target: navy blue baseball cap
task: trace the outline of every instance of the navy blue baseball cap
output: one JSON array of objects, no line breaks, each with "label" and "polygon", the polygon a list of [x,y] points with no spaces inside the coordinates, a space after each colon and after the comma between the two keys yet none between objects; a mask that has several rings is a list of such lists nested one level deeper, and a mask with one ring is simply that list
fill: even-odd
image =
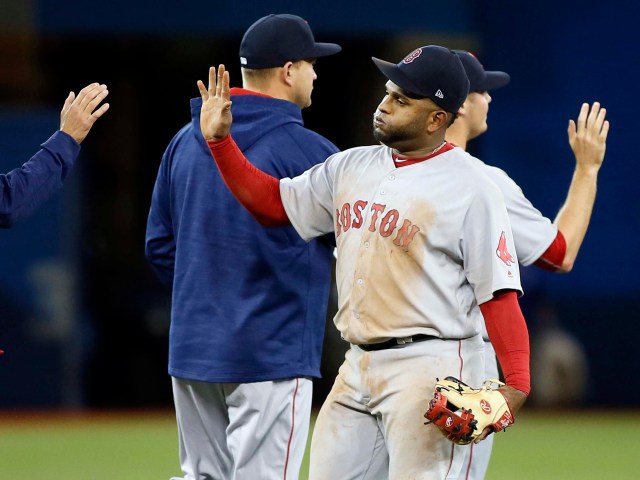
[{"label": "navy blue baseball cap", "polygon": [[248,28],[243,37],[240,47],[240,62],[242,67],[250,69],[263,69],[283,66],[286,62],[317,58],[332,55],[341,51],[341,46],[333,43],[319,43],[315,41],[312,31],[307,22],[299,16],[287,14],[271,14],[258,20]]},{"label": "navy blue baseball cap", "polygon": [[486,71],[476,56],[470,52],[462,50],[453,50],[459,57],[461,61],[469,79],[471,92],[482,92],[502,87],[506,85],[510,82],[510,77],[506,72],[498,71]]},{"label": "navy blue baseball cap", "polygon": [[469,91],[469,81],[459,57],[450,49],[435,45],[430,45],[418,48],[409,54],[398,64],[394,64],[372,57],[373,61],[385,76],[394,83],[407,92],[422,97],[428,98],[448,112],[456,113],[465,101]]}]

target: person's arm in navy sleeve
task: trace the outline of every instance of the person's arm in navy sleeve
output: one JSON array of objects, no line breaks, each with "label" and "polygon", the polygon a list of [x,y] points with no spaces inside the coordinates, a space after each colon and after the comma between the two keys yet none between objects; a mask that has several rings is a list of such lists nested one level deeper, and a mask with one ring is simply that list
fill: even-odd
[{"label": "person's arm in navy sleeve", "polygon": [[162,161],[153,191],[151,205],[147,225],[145,243],[145,256],[150,263],[155,273],[164,285],[171,286],[173,282],[176,248],[173,225],[171,218],[170,201],[170,171],[169,152],[167,152]]},{"label": "person's arm in navy sleeve", "polygon": [[60,129],[41,145],[41,149],[28,161],[20,167],[0,176],[0,227],[9,228],[17,221],[27,216],[59,189],[73,166],[80,150],[80,144],[86,137],[96,120],[108,110],[109,104],[98,106],[108,94],[107,86],[94,83],[81,90],[77,97],[71,91],[64,104],[61,113]]}]

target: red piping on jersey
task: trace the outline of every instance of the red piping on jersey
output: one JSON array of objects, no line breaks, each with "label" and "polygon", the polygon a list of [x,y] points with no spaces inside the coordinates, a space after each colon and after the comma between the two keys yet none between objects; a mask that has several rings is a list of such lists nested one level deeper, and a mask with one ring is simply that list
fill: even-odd
[{"label": "red piping on jersey", "polygon": [[295,423],[295,404],[297,396],[299,385],[299,380],[300,379],[296,378],[296,387],[294,393],[292,407],[292,424],[289,438],[288,442],[286,458],[285,462],[284,475],[283,479],[286,480],[287,476],[288,465],[290,453],[290,449],[292,441],[294,431]]},{"label": "red piping on jersey", "polygon": [[451,447],[451,453],[450,462],[447,473],[445,476],[445,478],[449,475],[453,461],[455,453],[455,444],[452,444]]},{"label": "red piping on jersey", "polygon": [[566,254],[566,239],[559,229],[553,242],[537,261],[533,263],[541,269],[554,272],[560,270]]},{"label": "red piping on jersey", "polygon": [[[464,360],[462,354],[462,340],[458,340],[458,354],[460,361],[460,367],[459,374],[458,378],[462,381],[464,381],[462,377],[462,373],[464,364]],[[450,462],[446,477],[449,473],[454,460],[455,450],[454,445],[452,445]]]},{"label": "red piping on jersey", "polygon": [[465,476],[465,480],[468,480],[470,472],[473,459],[473,454],[474,444],[473,442],[470,446],[469,459],[469,461],[467,469]]},{"label": "red piping on jersey", "polygon": [[230,89],[230,94],[236,96],[251,95],[270,98],[274,98],[272,96],[258,92],[242,88],[236,87],[234,87]]},{"label": "red piping on jersey", "polygon": [[464,360],[462,354],[462,342],[463,341],[459,340],[458,353],[460,361],[460,369],[458,378],[462,381],[464,381],[462,374],[464,364]]},{"label": "red piping on jersey", "polygon": [[450,151],[455,147],[450,143],[446,142],[445,144],[434,153],[431,154],[424,157],[416,158],[410,158],[402,157],[394,153],[392,155],[393,160],[396,168],[399,168],[415,164],[435,157],[441,154]]}]

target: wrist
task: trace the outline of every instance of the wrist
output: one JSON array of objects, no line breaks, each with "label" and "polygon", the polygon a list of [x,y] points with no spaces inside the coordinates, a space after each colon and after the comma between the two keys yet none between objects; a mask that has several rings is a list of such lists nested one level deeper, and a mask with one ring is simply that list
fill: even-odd
[{"label": "wrist", "polygon": [[229,135],[225,135],[227,136],[221,138],[215,137],[206,139],[207,144],[211,148],[222,147],[226,145],[230,142],[231,136]]},{"label": "wrist", "polygon": [[597,178],[601,165],[602,164],[594,165],[583,165],[577,164],[575,170],[574,174],[577,176],[581,176],[587,178]]}]

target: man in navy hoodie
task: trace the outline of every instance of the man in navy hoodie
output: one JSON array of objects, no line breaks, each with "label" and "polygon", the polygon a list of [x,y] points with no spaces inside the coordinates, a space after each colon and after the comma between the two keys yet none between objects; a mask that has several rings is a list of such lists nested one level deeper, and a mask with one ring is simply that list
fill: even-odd
[{"label": "man in navy hoodie", "polygon": [[[322,343],[331,275],[332,237],[305,243],[292,227],[266,228],[259,225],[225,187],[200,130],[201,98],[191,99],[192,122],[180,130],[170,143],[160,165],[147,225],[145,254],[161,280],[172,287],[172,302],[169,356],[179,436],[181,466],[186,479],[298,479],[308,434],[312,394],[311,377],[319,377]],[[260,18],[245,33],[239,50],[244,87],[231,89],[234,138],[246,156],[257,167],[278,178],[296,176],[339,150],[334,144],[303,126],[301,110],[311,105],[315,59],[340,52],[340,45],[316,42],[307,22],[297,16],[282,14]]]}]

